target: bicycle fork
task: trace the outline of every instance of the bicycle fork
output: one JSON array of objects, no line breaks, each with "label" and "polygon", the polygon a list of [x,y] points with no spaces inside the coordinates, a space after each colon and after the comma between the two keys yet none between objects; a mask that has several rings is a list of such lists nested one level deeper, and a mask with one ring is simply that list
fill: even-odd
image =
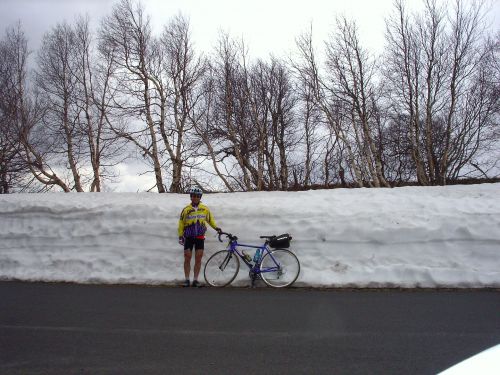
[{"label": "bicycle fork", "polygon": [[233,255],[234,254],[228,253],[226,257],[222,263],[219,267],[219,268],[223,272],[230,260]]}]

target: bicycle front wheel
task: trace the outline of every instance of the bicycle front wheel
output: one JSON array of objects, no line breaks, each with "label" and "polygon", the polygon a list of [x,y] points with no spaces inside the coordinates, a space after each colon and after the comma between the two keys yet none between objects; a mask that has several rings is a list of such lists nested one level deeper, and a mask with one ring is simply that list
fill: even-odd
[{"label": "bicycle front wheel", "polygon": [[298,277],[300,272],[300,264],[298,259],[295,254],[288,250],[284,249],[275,249],[263,257],[260,266],[260,275],[266,284],[272,287],[286,287],[292,285]]},{"label": "bicycle front wheel", "polygon": [[207,283],[208,284],[214,287],[223,287],[229,285],[235,278],[239,270],[239,260],[236,254],[226,250],[222,250],[213,254],[208,260],[205,265],[204,272],[204,276]]}]

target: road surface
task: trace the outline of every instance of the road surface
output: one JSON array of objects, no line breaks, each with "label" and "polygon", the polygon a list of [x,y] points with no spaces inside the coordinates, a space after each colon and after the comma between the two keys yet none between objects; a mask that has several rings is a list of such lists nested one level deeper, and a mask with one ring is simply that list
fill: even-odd
[{"label": "road surface", "polygon": [[433,374],[500,342],[500,291],[315,290],[311,289],[229,288],[225,289],[127,286],[117,286],[0,282],[0,374],[294,374]]}]

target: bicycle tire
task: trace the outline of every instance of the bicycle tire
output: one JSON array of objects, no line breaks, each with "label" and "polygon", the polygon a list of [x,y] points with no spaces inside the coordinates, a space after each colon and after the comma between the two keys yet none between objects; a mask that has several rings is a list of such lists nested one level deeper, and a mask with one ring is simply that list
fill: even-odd
[{"label": "bicycle tire", "polygon": [[[265,283],[271,287],[280,288],[291,286],[298,278],[300,271],[300,263],[296,255],[288,249],[275,249],[263,256],[260,266],[260,275]],[[279,268],[275,271],[273,271],[274,268]],[[277,266],[276,261],[279,265]]]},{"label": "bicycle tire", "polygon": [[207,284],[216,287],[224,287],[232,283],[238,273],[240,265],[239,260],[237,255],[226,250],[222,250],[213,254],[207,261],[204,268],[204,277]]}]

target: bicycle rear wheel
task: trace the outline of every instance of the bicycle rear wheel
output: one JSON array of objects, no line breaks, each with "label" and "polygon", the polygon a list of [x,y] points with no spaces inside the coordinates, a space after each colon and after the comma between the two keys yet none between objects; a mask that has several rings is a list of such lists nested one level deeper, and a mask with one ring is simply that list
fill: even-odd
[{"label": "bicycle rear wheel", "polygon": [[298,259],[295,254],[288,250],[284,249],[275,249],[263,257],[260,266],[260,274],[264,282],[271,287],[286,287],[292,285],[296,280],[300,272],[300,264]]},{"label": "bicycle rear wheel", "polygon": [[204,276],[207,283],[208,284],[215,287],[223,287],[230,284],[235,278],[239,270],[239,260],[237,255],[227,250],[222,250],[213,254],[208,260],[205,265],[204,272]]}]

